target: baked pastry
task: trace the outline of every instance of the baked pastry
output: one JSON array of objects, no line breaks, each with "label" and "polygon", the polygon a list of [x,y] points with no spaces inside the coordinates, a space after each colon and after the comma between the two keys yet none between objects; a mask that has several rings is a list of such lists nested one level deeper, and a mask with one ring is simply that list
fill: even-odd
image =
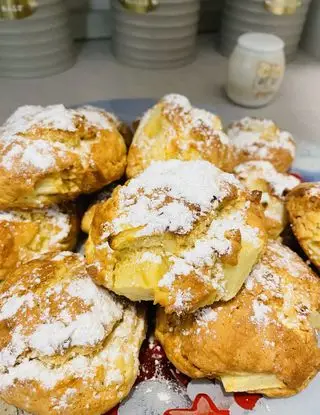
[{"label": "baked pastry", "polygon": [[320,369],[320,350],[317,343],[316,328],[320,328],[320,280],[300,258],[288,248],[278,242],[270,240],[264,255],[251,273],[242,291],[233,299],[226,303],[220,303],[198,310],[195,314],[183,316],[167,315],[162,309],[158,309],[156,328],[156,336],[162,344],[169,359],[180,371],[193,378],[207,377],[212,378],[220,378],[227,392],[243,391],[263,394],[271,397],[290,396],[304,389]]},{"label": "baked pastry", "polygon": [[320,268],[320,182],[316,182],[312,183],[303,183],[296,187],[287,195],[286,204],[293,232],[302,248],[314,265]]},{"label": "baked pastry", "polygon": [[96,196],[92,201],[88,208],[85,212],[82,218],[81,223],[81,228],[83,232],[88,233],[89,233],[90,228],[94,213],[97,205],[105,201],[110,198],[114,189],[119,185],[120,185],[120,182],[116,182],[111,184],[104,189],[96,195]]},{"label": "baked pastry", "polygon": [[223,170],[231,172],[234,165],[233,154],[228,137],[223,132],[220,118],[205,110],[192,107],[189,101],[186,97],[176,94],[171,94],[165,96],[153,107],[144,114],[134,135],[128,155],[128,163],[126,173],[128,178],[132,178],[141,172],[154,161],[162,161],[171,159],[190,160],[196,160],[200,159],[207,160]]},{"label": "baked pastry", "polygon": [[78,229],[78,221],[74,207],[70,205],[55,207],[41,210],[37,209],[26,211],[18,210],[0,211],[0,279],[4,279],[8,271],[24,262],[32,259],[43,253],[54,251],[73,250],[76,244]]},{"label": "baked pastry", "polygon": [[54,105],[49,107],[33,106],[26,106],[18,108],[0,129],[0,209],[47,207],[65,200],[73,199],[81,193],[90,193],[121,177],[124,172],[126,164],[126,146],[123,138],[119,132],[115,121],[103,111],[90,107],[75,109],[67,109],[62,105]]},{"label": "baked pastry", "polygon": [[265,245],[266,235],[264,228],[262,208],[259,202],[260,195],[250,194],[233,175],[223,172],[207,161],[187,161],[171,160],[164,162],[155,162],[140,175],[115,189],[110,199],[96,206],[85,251],[87,260],[91,264],[90,271],[98,283],[104,285],[111,290],[134,301],[150,300],[163,306],[167,312],[190,312],[220,299],[228,300],[236,294],[256,262]]},{"label": "baked pastry", "polygon": [[48,254],[24,264],[7,278],[0,287],[0,398],[12,405],[38,415],[101,415],[113,407],[128,394],[137,376],[139,363],[138,359],[139,349],[145,335],[145,324],[144,313],[133,305],[115,297],[103,288],[97,287],[88,274],[84,260],[80,255],[68,252]]},{"label": "baked pastry", "polygon": [[227,129],[227,133],[234,146],[235,156],[238,164],[253,160],[265,160],[271,162],[279,172],[285,172],[289,170],[294,159],[295,155],[295,143],[293,137],[289,132],[281,130],[273,121],[269,120],[249,117],[246,117],[238,121],[233,122]]},{"label": "baked pastry", "polygon": [[292,175],[278,172],[270,162],[260,160],[262,161],[251,161],[238,165],[234,171],[238,179],[252,191],[257,190],[262,192],[261,202],[263,207],[266,220],[265,224],[269,235],[272,238],[277,238],[285,228],[288,222],[287,214],[284,202],[285,195],[292,189],[300,183],[299,179]]}]

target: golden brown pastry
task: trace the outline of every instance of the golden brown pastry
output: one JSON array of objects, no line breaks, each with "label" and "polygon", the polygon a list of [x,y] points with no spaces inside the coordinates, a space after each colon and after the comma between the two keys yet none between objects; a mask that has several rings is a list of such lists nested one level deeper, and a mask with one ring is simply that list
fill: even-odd
[{"label": "golden brown pastry", "polygon": [[171,159],[190,160],[196,160],[200,159],[207,160],[223,170],[231,172],[234,165],[233,152],[228,138],[223,132],[220,118],[207,111],[192,107],[188,99],[182,95],[171,94],[165,96],[143,116],[135,133],[128,155],[127,177],[131,178],[140,173],[154,161],[162,161]]},{"label": "golden brown pastry", "polygon": [[37,415],[101,415],[113,407],[128,394],[137,376],[139,349],[145,334],[145,321],[143,312],[137,310],[135,306],[117,298],[104,289],[96,286],[88,274],[84,260],[80,255],[67,252],[46,254],[40,259],[33,260],[23,265],[7,278],[0,287],[0,398],[12,405]]},{"label": "golden brown pastry", "polygon": [[295,143],[291,134],[286,131],[281,130],[273,121],[269,120],[249,117],[246,117],[238,121],[233,122],[228,128],[227,133],[234,146],[235,156],[238,164],[253,160],[265,160],[271,162],[279,172],[286,172],[290,168],[295,156]]},{"label": "golden brown pastry", "polygon": [[70,250],[74,249],[76,243],[78,230],[78,222],[75,210],[73,206],[68,205],[59,207],[55,206],[51,208],[41,210],[35,209],[28,211],[16,210],[4,211],[0,211],[0,279],[5,278],[8,272],[22,263],[32,259],[43,253],[51,251],[57,251]]},{"label": "golden brown pastry", "polygon": [[92,265],[89,269],[96,281],[118,294],[123,295],[134,301],[151,300],[165,307],[166,312],[190,312],[220,299],[228,300],[236,294],[259,257],[265,245],[266,233],[264,229],[262,209],[258,198],[247,191],[233,175],[223,172],[207,161],[187,161],[172,160],[164,162],[155,162],[140,175],[115,189],[110,199],[96,206],[85,251],[88,262]]},{"label": "golden brown pastry", "polygon": [[0,209],[45,207],[66,200],[73,199],[81,193],[90,193],[121,177],[124,172],[126,164],[126,146],[123,138],[119,132],[115,120],[104,111],[90,107],[75,109],[67,109],[62,105],[54,105],[49,107],[33,106],[26,106],[18,108],[0,129]]},{"label": "golden brown pastry", "polygon": [[179,370],[193,378],[207,377],[212,378],[220,378],[227,392],[243,391],[263,394],[271,397],[290,396],[304,389],[320,369],[320,350],[318,346],[316,328],[320,328],[320,280],[300,258],[288,248],[275,241],[270,240],[264,255],[251,273],[242,291],[233,299],[226,303],[219,303],[197,311],[195,314],[180,317],[176,315],[166,315],[162,308],[158,308],[156,336],[162,344],[168,357]]},{"label": "golden brown pastry", "polygon": [[261,160],[259,161],[250,161],[239,165],[235,168],[234,172],[240,181],[252,191],[257,190],[262,192],[261,202],[263,207],[266,220],[265,225],[270,237],[275,239],[279,236],[286,226],[288,222],[287,214],[284,202],[285,195],[293,188],[299,184],[300,180],[293,176],[285,173],[278,172],[270,162]]},{"label": "golden brown pastry", "polygon": [[289,217],[294,234],[304,251],[314,265],[320,268],[320,182],[315,182],[313,183],[302,183],[294,189],[287,195],[286,202],[286,206],[289,213]]},{"label": "golden brown pastry", "polygon": [[83,232],[88,233],[90,229],[95,210],[97,205],[105,201],[111,197],[113,191],[120,183],[119,181],[108,186],[96,195],[96,196],[92,201],[88,208],[85,212],[82,218],[81,223],[81,228]]}]

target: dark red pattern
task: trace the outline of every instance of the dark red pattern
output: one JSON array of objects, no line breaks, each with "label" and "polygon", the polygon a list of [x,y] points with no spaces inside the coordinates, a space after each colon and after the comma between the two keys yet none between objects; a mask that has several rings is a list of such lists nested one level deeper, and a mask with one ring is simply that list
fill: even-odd
[{"label": "dark red pattern", "polygon": [[195,399],[193,405],[191,409],[175,409],[167,410],[163,415],[230,415],[230,410],[224,410],[218,409],[211,399],[210,399],[208,395],[204,394],[198,394]]}]

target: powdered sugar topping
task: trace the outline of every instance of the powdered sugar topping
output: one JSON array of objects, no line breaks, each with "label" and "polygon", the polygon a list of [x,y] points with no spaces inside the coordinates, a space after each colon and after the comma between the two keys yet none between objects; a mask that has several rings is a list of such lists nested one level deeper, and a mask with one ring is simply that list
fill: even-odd
[{"label": "powdered sugar topping", "polygon": [[6,170],[18,169],[20,174],[29,169],[43,171],[49,171],[55,167],[60,160],[66,158],[69,152],[78,153],[81,155],[81,161],[85,162],[88,143],[82,139],[80,143],[81,149],[69,145],[65,142],[41,139],[41,133],[36,131],[42,128],[72,133],[77,131],[79,121],[84,120],[87,125],[95,127],[99,129],[111,129],[111,118],[101,110],[90,107],[85,107],[78,110],[68,109],[61,105],[52,105],[47,107],[37,106],[24,106],[17,109],[0,129],[0,145],[2,152],[2,157],[0,161],[0,165]]},{"label": "powdered sugar topping", "polygon": [[[193,248],[183,251],[179,257],[173,256],[169,259],[173,262],[170,269],[162,278],[158,283],[159,287],[166,287],[171,288],[177,277],[191,274],[196,275],[201,279],[210,283],[213,287],[222,292],[224,291],[224,272],[219,266],[218,257],[231,253],[232,249],[232,241],[225,236],[228,231],[235,231],[240,233],[242,240],[258,247],[262,244],[259,234],[259,229],[249,226],[245,220],[247,207],[242,210],[232,212],[224,217],[213,220],[206,234],[203,238],[196,241]],[[211,279],[208,274],[208,266],[210,269],[215,268],[214,277],[213,279],[211,271]]]},{"label": "powdered sugar topping", "polygon": [[254,315],[250,319],[255,323],[259,325],[266,325],[270,322],[269,315],[270,311],[271,313],[271,308],[267,305],[260,301],[255,299],[252,304],[253,314]]},{"label": "powdered sugar topping", "polygon": [[[86,106],[84,107],[78,108],[76,111],[78,115],[84,116],[88,124],[97,128],[101,129],[112,130],[113,126],[111,122],[109,121],[114,119],[111,116],[109,119],[109,114],[98,108],[91,106]],[[116,126],[116,121],[115,124]]]},{"label": "powdered sugar topping", "polygon": [[195,314],[195,318],[198,326],[207,326],[209,322],[216,321],[218,317],[218,312],[213,309],[209,307],[207,307],[197,311]]},{"label": "powdered sugar topping", "polygon": [[320,195],[320,183],[312,183],[312,185],[308,190],[308,194],[311,196],[319,197]]},{"label": "powdered sugar topping", "polygon": [[303,324],[310,328],[307,317],[310,315],[312,308],[310,301],[310,294],[301,283],[301,279],[313,279],[315,283],[317,279],[302,261],[286,247],[277,242],[269,241],[266,254],[254,268],[247,280],[245,286],[247,291],[255,294],[252,305],[253,313],[250,320],[259,325],[266,325],[275,320],[271,320],[270,313],[273,311],[277,321],[289,328],[298,328]]},{"label": "powdered sugar topping", "polygon": [[[18,364],[7,367],[5,373],[0,365],[0,389],[4,389],[11,386],[17,381],[21,382],[33,380],[39,382],[42,388],[49,389],[54,388],[57,383],[67,378],[79,379],[83,381],[83,386],[91,388],[95,380],[95,376],[99,375],[99,383],[107,387],[113,383],[116,390],[124,380],[123,375],[121,371],[123,363],[133,365],[133,371],[137,371],[138,367],[138,357],[139,348],[144,332],[144,322],[142,319],[138,320],[133,306],[130,306],[123,311],[123,317],[108,339],[108,341],[104,347],[92,356],[84,356],[80,354],[73,357],[63,364],[52,366],[36,359],[22,358]],[[59,397],[55,404],[60,406],[61,404],[68,405],[73,399],[73,392],[66,392],[67,396]],[[60,389],[51,391],[51,400]],[[123,398],[123,393],[119,390],[119,399]],[[135,327],[134,337],[132,337],[132,328]],[[131,338],[130,342],[128,342],[129,335]],[[123,358],[119,359],[121,353]]]},{"label": "powdered sugar topping", "polygon": [[269,154],[269,149],[276,148],[287,150],[294,159],[295,153],[295,145],[291,134],[286,131],[281,130],[270,120],[269,120],[246,117],[238,121],[233,123],[228,129],[227,133],[237,150],[244,150],[261,158],[267,158]]},{"label": "powdered sugar topping", "polygon": [[263,180],[269,184],[271,189],[271,193],[280,198],[283,198],[288,191],[292,189],[300,183],[300,180],[292,175],[279,173],[270,162],[261,160],[259,161],[251,161],[238,165],[235,169],[235,173],[240,179],[244,179],[249,183],[253,182],[257,180]]},{"label": "powdered sugar topping", "polygon": [[187,98],[181,95],[175,94],[165,95],[156,107],[160,106],[162,114],[169,121],[159,135],[150,136],[144,132],[145,127],[148,123],[153,113],[153,109],[146,112],[141,121],[136,136],[138,140],[134,140],[134,145],[144,149],[145,153],[155,144],[162,142],[172,143],[173,147],[177,147],[183,152],[187,151],[190,149],[199,151],[204,157],[219,143],[227,146],[230,144],[228,136],[222,130],[222,125],[218,116],[203,109],[193,107]]},{"label": "powdered sugar topping", "polygon": [[222,200],[230,194],[231,189],[241,187],[239,181],[232,175],[224,173],[206,161],[194,161],[186,162],[175,160],[164,162],[155,162],[140,175],[132,180],[120,190],[119,217],[113,221],[111,230],[106,230],[106,237],[109,232],[118,233],[127,227],[143,228],[139,231],[139,235],[149,235],[168,231],[180,234],[187,234],[199,218],[212,210],[217,208]]},{"label": "powdered sugar topping", "polygon": [[[62,211],[59,207],[55,206],[51,208],[42,210],[36,209],[29,211],[12,210],[10,211],[0,211],[0,222],[10,222],[14,223],[25,222],[35,223],[39,225],[39,229],[44,229],[45,234],[48,238],[48,244],[47,248],[57,247],[61,243],[68,237],[71,231],[71,227],[70,214]],[[39,232],[39,234],[35,236],[35,239],[44,238],[42,232]],[[40,251],[44,253],[44,250]]]}]

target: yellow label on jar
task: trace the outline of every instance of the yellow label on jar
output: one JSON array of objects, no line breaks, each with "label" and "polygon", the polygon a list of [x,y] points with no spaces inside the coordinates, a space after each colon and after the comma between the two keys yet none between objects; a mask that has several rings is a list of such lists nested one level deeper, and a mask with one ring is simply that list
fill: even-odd
[{"label": "yellow label on jar", "polygon": [[301,0],[265,0],[265,6],[267,10],[276,15],[293,14],[296,12],[297,8],[301,6]]},{"label": "yellow label on jar", "polygon": [[281,65],[274,63],[275,64],[268,62],[262,61],[258,63],[253,88],[255,95],[258,98],[264,97],[274,93],[277,90],[279,82],[283,78],[284,67]]},{"label": "yellow label on jar", "polygon": [[146,13],[151,11],[155,9],[158,5],[159,4],[159,0],[119,0],[122,5],[126,8],[137,13]]},{"label": "yellow label on jar", "polygon": [[0,0],[0,19],[7,20],[13,20],[22,19],[27,17],[33,14],[37,6],[37,0]]}]

